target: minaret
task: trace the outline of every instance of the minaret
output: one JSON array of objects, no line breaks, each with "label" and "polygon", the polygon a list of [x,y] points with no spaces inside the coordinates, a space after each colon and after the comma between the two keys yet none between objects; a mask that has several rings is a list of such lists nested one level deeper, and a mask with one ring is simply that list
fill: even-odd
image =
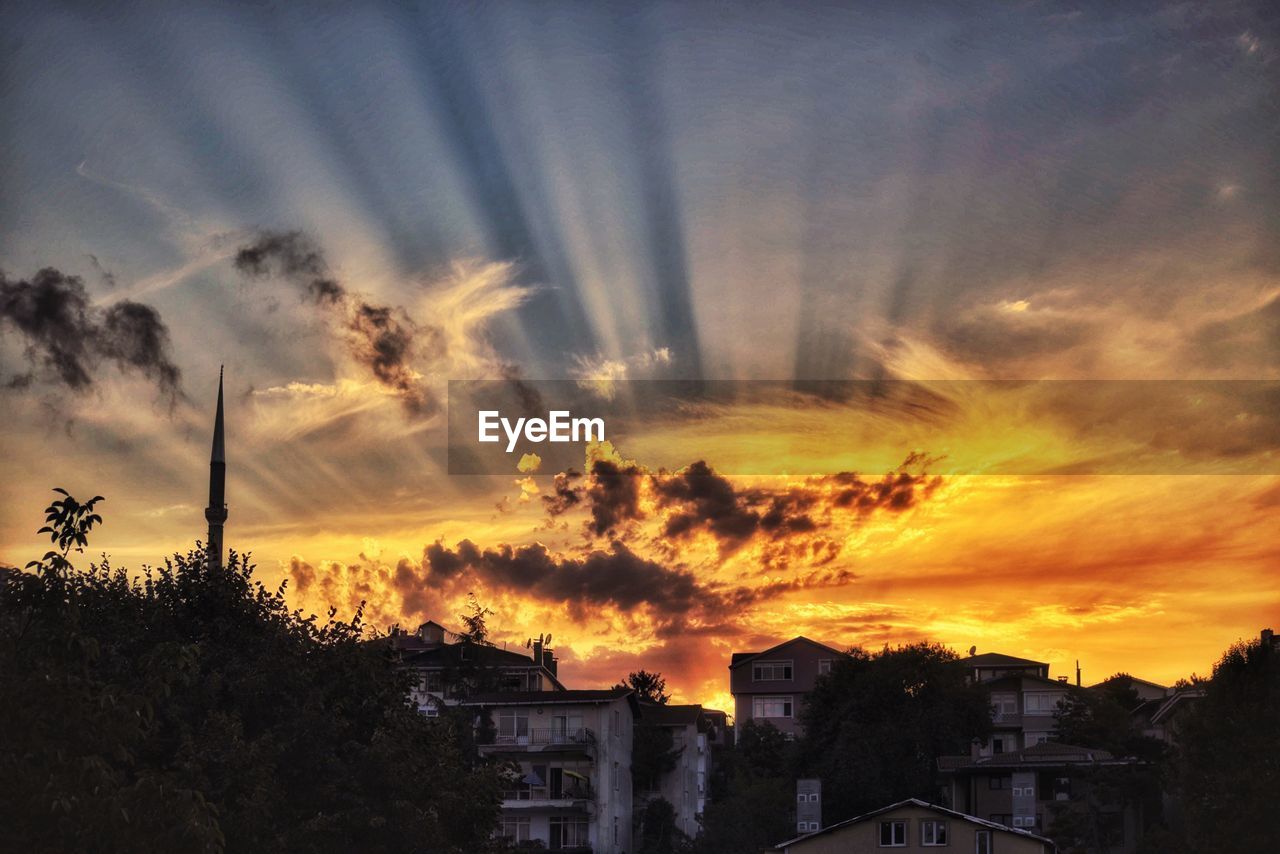
[{"label": "minaret", "polygon": [[209,504],[205,511],[205,516],[208,523],[207,553],[209,568],[221,567],[223,560],[223,527],[228,515],[225,499],[225,467],[223,397],[222,369],[220,369],[218,397],[210,463]]}]

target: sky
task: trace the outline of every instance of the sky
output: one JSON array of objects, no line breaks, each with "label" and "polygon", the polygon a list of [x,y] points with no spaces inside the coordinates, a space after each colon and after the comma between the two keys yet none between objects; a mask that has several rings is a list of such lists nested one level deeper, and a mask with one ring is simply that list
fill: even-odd
[{"label": "sky", "polygon": [[[372,625],[456,624],[472,591],[490,610],[494,637],[514,647],[550,631],[568,685],[605,686],[637,668],[662,671],[677,699],[728,708],[728,656],[802,634],[843,648],[922,641],[1030,657],[1094,682],[1120,670],[1165,683],[1208,669],[1228,645],[1280,620],[1280,85],[1280,17],[1271,3],[953,3],[923,13],[904,4],[628,4],[7,3],[0,12],[0,251],[1,561],[20,566],[45,551],[35,532],[53,487],[106,498],[89,554],[136,570],[203,538],[208,446],[219,365],[226,365],[229,546],[252,553],[262,578],[307,611],[364,609]],[[608,398],[634,379],[782,380],[794,393],[683,408],[678,417],[638,417],[606,444],[583,448],[573,473],[530,466],[487,477],[450,475],[446,430],[449,380],[576,381]],[[945,439],[908,406],[869,409],[822,386],[823,381],[943,380]]]}]

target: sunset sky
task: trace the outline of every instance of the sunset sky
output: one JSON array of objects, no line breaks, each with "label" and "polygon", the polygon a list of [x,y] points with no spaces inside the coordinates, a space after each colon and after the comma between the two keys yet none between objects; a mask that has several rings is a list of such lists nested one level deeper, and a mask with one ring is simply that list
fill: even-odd
[{"label": "sunset sky", "polygon": [[[136,569],[203,539],[209,443],[219,364],[227,365],[228,546],[252,552],[264,579],[306,610],[351,612],[362,599],[372,624],[456,623],[472,590],[488,607],[500,643],[551,632],[570,687],[605,686],[639,667],[663,672],[677,699],[728,707],[728,656],[801,634],[842,647],[925,640],[1034,658],[1094,682],[1122,669],[1159,682],[1207,671],[1226,645],[1280,622],[1280,20],[1272,3],[954,3],[920,16],[903,4],[543,4],[323,4],[78,4],[4,3],[0,149],[0,453],[0,562],[21,566],[45,551],[36,531],[53,487],[106,496],[91,552]],[[608,444],[581,450],[573,478],[542,468],[486,477],[450,475],[445,432],[449,380],[575,380],[604,397],[626,393],[627,379],[794,380],[795,393],[635,418]],[[946,438],[908,407],[867,408],[812,381],[886,378],[941,381]],[[964,380],[1111,381],[1007,388]]]}]

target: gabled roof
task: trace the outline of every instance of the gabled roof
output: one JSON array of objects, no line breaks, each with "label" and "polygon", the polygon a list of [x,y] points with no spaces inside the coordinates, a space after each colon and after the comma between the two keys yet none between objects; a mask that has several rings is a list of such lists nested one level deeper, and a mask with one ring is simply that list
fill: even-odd
[{"label": "gabled roof", "polygon": [[[407,667],[456,667],[464,663],[495,666],[535,668],[543,666],[526,655],[497,647],[485,645],[457,643],[459,644],[444,644],[419,651],[405,650],[402,662]],[[466,657],[462,658],[464,647]]]},{"label": "gabled roof", "polygon": [[565,690],[540,692],[497,692],[473,695],[461,701],[460,706],[499,706],[606,703],[631,696],[634,692],[629,689],[616,688],[612,689]]},{"label": "gabled roof", "polygon": [[837,656],[844,657],[847,653],[803,636],[798,636],[760,652],[741,652],[732,654],[729,668],[733,669],[750,660],[766,656],[797,642],[803,642],[829,652]]},{"label": "gabled roof", "polygon": [[1111,677],[1088,687],[1092,689],[1105,687],[1110,684],[1117,682],[1123,684],[1139,684],[1158,689],[1162,691],[1168,691],[1168,687],[1148,680],[1143,679],[1127,674],[1119,674],[1116,676]]},{"label": "gabled roof", "polygon": [[953,819],[970,823],[985,828],[1038,841],[1056,851],[1056,845],[1050,840],[1032,833],[1024,829],[1014,828],[949,809],[914,798],[910,798],[865,814],[833,824],[818,831],[808,833],[776,845],[775,849],[781,850],[800,841],[829,833],[843,827],[863,822],[904,807],[911,806],[930,810]]},{"label": "gabled roof", "polygon": [[1010,656],[998,653],[983,653],[961,659],[961,663],[968,667],[980,667],[984,668],[999,667],[1049,667],[1048,663]]}]

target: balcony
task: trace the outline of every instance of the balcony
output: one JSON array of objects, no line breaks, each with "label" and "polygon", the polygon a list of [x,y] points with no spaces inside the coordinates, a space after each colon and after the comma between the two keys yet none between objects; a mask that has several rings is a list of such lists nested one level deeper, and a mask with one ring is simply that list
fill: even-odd
[{"label": "balcony", "polygon": [[496,733],[480,743],[481,749],[491,753],[562,752],[580,753],[589,756],[594,756],[596,744],[595,732],[584,727],[573,731],[566,731],[547,728],[530,729],[526,734],[512,735]]}]

